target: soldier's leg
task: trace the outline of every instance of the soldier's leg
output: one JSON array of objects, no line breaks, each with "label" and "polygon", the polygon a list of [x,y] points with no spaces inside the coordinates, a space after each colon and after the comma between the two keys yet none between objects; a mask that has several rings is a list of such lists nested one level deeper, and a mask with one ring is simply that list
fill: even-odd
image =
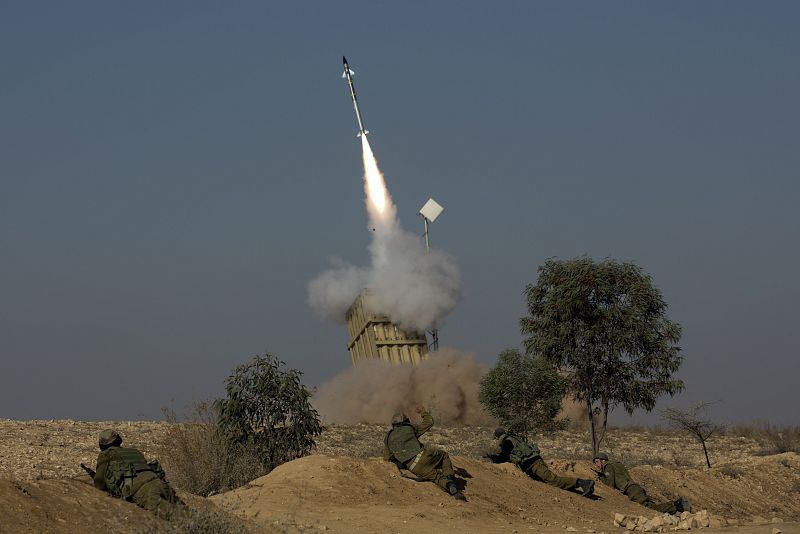
[{"label": "soldier's leg", "polygon": [[165,482],[160,479],[156,478],[142,485],[132,497],[132,501],[143,508],[156,513],[160,517],[167,520],[172,514],[175,508],[173,494]]},{"label": "soldier's leg", "polygon": [[526,472],[532,478],[560,488],[566,490],[576,489],[578,479],[574,477],[565,477],[555,475],[548,467],[541,457],[537,457],[528,468]]},{"label": "soldier's leg", "polygon": [[447,484],[449,477],[454,475],[452,464],[447,453],[439,449],[426,447],[420,459],[411,471],[419,478],[434,482],[443,490],[447,492]]},{"label": "soldier's leg", "polygon": [[624,494],[628,496],[630,500],[644,506],[649,507],[655,503],[649,497],[646,493],[642,487],[635,483],[628,484],[628,486],[624,493]]},{"label": "soldier's leg", "polygon": [[648,502],[644,505],[659,512],[665,513],[674,514],[678,512],[677,508],[674,502],[668,502],[657,504],[651,499],[648,498]]}]

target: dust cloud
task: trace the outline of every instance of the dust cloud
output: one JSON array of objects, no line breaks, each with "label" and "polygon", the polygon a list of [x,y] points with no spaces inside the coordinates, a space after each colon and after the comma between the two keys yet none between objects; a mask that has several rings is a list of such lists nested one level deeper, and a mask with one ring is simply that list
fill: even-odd
[{"label": "dust cloud", "polygon": [[416,404],[424,404],[430,411],[438,424],[483,425],[494,425],[495,421],[481,408],[478,398],[480,380],[488,367],[476,361],[473,354],[467,354],[452,348],[443,348],[431,354],[417,366],[407,364],[395,365],[379,360],[361,362],[356,366],[343,372],[319,387],[312,401],[325,423],[349,424],[364,423],[388,425],[393,413],[400,411],[411,414]]}]

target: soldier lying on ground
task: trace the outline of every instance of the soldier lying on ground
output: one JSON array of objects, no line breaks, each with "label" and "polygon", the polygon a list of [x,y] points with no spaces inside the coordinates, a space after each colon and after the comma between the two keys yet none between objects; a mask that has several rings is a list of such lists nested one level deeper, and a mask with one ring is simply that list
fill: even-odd
[{"label": "soldier lying on ground", "polygon": [[108,493],[115,497],[120,497],[141,507],[154,512],[161,518],[168,519],[176,512],[176,505],[184,506],[166,481],[164,473],[157,461],[148,463],[140,451],[134,448],[121,448],[122,438],[118,433],[112,430],[104,430],[99,437],[99,445],[101,452],[98,457],[94,480],[95,487]]},{"label": "soldier lying on ground", "polygon": [[618,490],[635,502],[657,511],[672,514],[686,511],[691,512],[691,507],[687,498],[681,496],[673,502],[657,503],[648,496],[643,488],[632,480],[627,470],[620,462],[610,461],[608,455],[603,452],[598,452],[593,459],[595,466],[599,468],[598,477],[607,485]]},{"label": "soldier lying on ground", "polygon": [[509,462],[514,464],[530,477],[535,480],[543,482],[565,490],[576,490],[587,497],[593,494],[594,488],[594,481],[572,477],[556,476],[548,467],[540,455],[537,445],[528,443],[522,439],[508,432],[503,428],[497,428],[494,434],[498,441],[499,452],[487,456],[495,463]]},{"label": "soldier lying on ground", "polygon": [[429,412],[422,406],[418,405],[415,410],[421,417],[421,423],[416,425],[411,423],[408,417],[402,413],[396,413],[391,420],[392,428],[386,435],[384,441],[384,459],[393,462],[401,468],[407,469],[420,479],[434,482],[443,490],[458,500],[466,501],[464,494],[458,489],[453,478],[455,474],[448,454],[443,450],[427,445],[423,446],[417,439],[433,426],[433,420]]}]

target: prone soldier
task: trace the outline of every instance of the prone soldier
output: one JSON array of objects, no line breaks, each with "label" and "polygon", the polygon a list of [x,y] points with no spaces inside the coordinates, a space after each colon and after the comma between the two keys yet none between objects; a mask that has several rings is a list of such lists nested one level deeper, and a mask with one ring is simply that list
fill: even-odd
[{"label": "prone soldier", "polygon": [[584,496],[588,497],[594,493],[594,481],[572,477],[558,476],[551,471],[541,457],[539,449],[535,444],[531,444],[501,427],[495,430],[494,435],[498,442],[499,452],[487,456],[495,463],[509,462],[514,464],[531,478],[565,490],[576,490]]},{"label": "prone soldier", "polygon": [[691,506],[688,499],[682,496],[672,502],[657,503],[649,497],[643,488],[632,480],[627,470],[619,461],[609,461],[608,454],[599,451],[593,458],[594,465],[599,468],[598,476],[603,483],[621,492],[637,503],[657,511],[672,514],[679,513],[684,511],[691,512]]},{"label": "prone soldier", "polygon": [[157,461],[148,463],[143,455],[138,449],[121,447],[122,437],[114,430],[104,430],[99,437],[99,447],[101,451],[97,460],[97,466],[93,477],[95,487],[112,495],[134,503],[141,507],[154,512],[161,518],[168,519],[175,513],[176,504],[183,505],[165,479],[164,473]]}]

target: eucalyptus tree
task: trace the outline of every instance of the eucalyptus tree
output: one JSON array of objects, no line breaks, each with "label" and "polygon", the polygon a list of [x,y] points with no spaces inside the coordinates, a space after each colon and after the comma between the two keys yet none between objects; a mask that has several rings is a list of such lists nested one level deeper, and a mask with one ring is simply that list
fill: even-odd
[{"label": "eucalyptus tree", "polygon": [[[598,262],[586,257],[567,260],[548,259],[540,268],[537,282],[526,286],[524,293],[527,301],[528,315],[519,321],[527,354],[541,356],[549,361],[563,373],[569,393],[585,405],[591,429],[593,453],[597,451],[606,431],[608,414],[620,404],[629,414],[639,407],[649,412],[654,408],[658,397],[665,394],[672,396],[684,388],[683,382],[673,377],[683,361],[678,344],[682,328],[666,316],[667,305],[651,278],[635,264],[608,259]],[[598,439],[598,416],[602,416],[602,433]]]}]

